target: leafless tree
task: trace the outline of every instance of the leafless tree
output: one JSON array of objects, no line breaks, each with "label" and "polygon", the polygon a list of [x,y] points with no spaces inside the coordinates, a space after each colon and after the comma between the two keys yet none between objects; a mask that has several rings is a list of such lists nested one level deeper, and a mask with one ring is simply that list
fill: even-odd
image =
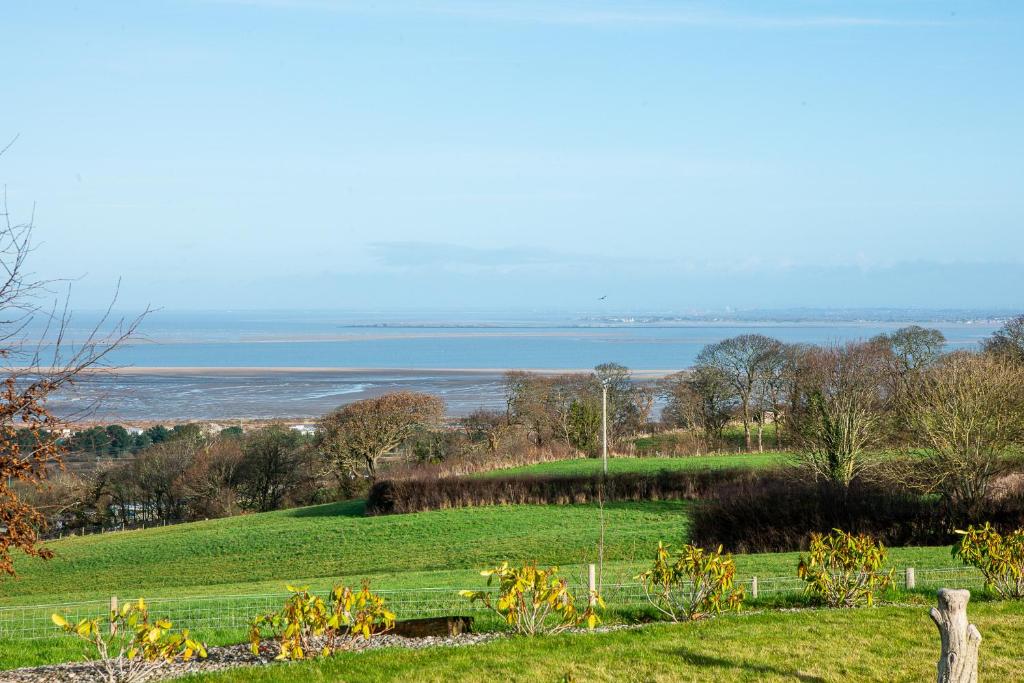
[{"label": "leafless tree", "polygon": [[930,449],[926,462],[929,484],[944,495],[953,508],[969,517],[978,513],[991,494],[993,484],[1007,468],[1007,454],[1020,451],[1024,444],[1024,367],[1003,356],[957,352],[946,357],[918,378],[909,394],[912,420],[918,436]]},{"label": "leafless tree", "polygon": [[303,436],[296,431],[279,425],[270,425],[246,436],[242,448],[242,456],[237,468],[236,480],[241,499],[246,507],[259,511],[269,511],[281,508],[286,500],[295,493],[292,491],[312,478],[312,471],[308,466],[310,460],[304,452]]},{"label": "leafless tree", "polygon": [[[32,251],[33,217],[20,222],[11,217],[5,189],[0,201],[0,525],[4,530],[0,537],[0,573],[14,574],[12,551],[19,550],[31,556],[48,558],[52,553],[39,545],[39,531],[45,524],[45,515],[19,495],[19,487],[40,487],[60,463],[62,450],[55,438],[64,421],[47,410],[47,399],[55,393],[70,386],[91,369],[102,367],[110,352],[136,331],[142,316],[130,321],[115,320],[111,313],[113,306],[89,332],[77,340],[68,337],[72,316],[67,295],[54,294],[60,283],[37,278],[28,270],[27,263]],[[35,436],[33,445],[26,448],[18,437],[18,430],[26,430]]]},{"label": "leafless tree", "polygon": [[697,429],[703,433],[709,447],[721,439],[723,429],[731,418],[735,407],[734,393],[727,377],[719,369],[709,366],[699,366],[693,370],[676,373],[665,378],[659,384],[660,392],[666,402],[663,411],[663,420],[674,426]]},{"label": "leafless tree", "polygon": [[1009,320],[986,340],[982,344],[983,351],[988,354],[1000,356],[1018,364],[1024,364],[1024,314]]},{"label": "leafless tree", "polygon": [[911,325],[877,337],[873,340],[889,352],[887,357],[888,377],[888,388],[891,397],[893,430],[893,437],[905,444],[912,444],[913,436],[909,411],[909,403],[911,388],[923,372],[932,367],[942,355],[946,341],[945,337],[940,330]]},{"label": "leafless tree", "polygon": [[755,395],[759,382],[763,381],[769,370],[769,362],[778,355],[782,346],[778,340],[759,334],[747,334],[723,340],[717,343],[705,346],[696,359],[696,368],[704,367],[715,368],[727,378],[739,405],[739,412],[743,424],[745,448],[752,451],[751,425],[755,408]]},{"label": "leafless tree", "polygon": [[506,435],[511,427],[508,422],[507,414],[497,410],[490,410],[481,408],[472,412],[461,420],[462,425],[470,439],[483,439],[487,445],[487,450],[491,453],[496,453]]},{"label": "leafless tree", "polygon": [[883,427],[889,400],[886,388],[887,350],[876,342],[854,342],[815,349],[807,354],[800,380],[800,394],[790,420],[800,446],[803,461],[815,476],[846,487],[866,466],[864,454],[883,439]]}]

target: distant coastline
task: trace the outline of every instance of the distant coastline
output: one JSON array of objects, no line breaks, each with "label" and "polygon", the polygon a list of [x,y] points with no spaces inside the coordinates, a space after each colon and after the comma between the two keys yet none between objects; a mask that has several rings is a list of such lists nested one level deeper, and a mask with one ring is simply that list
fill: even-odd
[{"label": "distant coastline", "polygon": [[[426,374],[437,375],[471,375],[500,376],[512,371],[523,371],[544,374],[570,374],[591,372],[592,368],[435,368],[353,367],[324,367],[278,366],[274,367],[254,366],[241,367],[225,366],[129,366],[131,367],[97,368],[86,371],[95,373],[142,376],[149,375],[205,375],[246,376],[256,374],[276,375],[293,374],[350,375],[383,374],[395,376],[413,376]],[[663,377],[678,371],[678,369],[640,369],[631,371],[633,375],[640,379],[654,379]]]}]

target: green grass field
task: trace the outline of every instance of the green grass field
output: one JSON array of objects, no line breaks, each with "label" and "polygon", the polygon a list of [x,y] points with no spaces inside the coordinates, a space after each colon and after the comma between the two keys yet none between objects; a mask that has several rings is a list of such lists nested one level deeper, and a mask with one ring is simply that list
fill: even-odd
[{"label": "green grass field", "polygon": [[[287,683],[343,680],[349,683],[370,683],[388,681],[437,681],[589,682],[770,681],[933,681],[940,638],[924,607],[885,607],[849,610],[811,610],[738,614],[698,623],[651,626],[633,631],[509,639],[470,648],[435,648],[417,651],[387,650],[336,655],[324,661],[224,672],[185,679],[210,683]],[[1019,635],[1024,629],[1024,604],[983,602],[970,605],[970,617],[983,634],[980,680],[997,681],[1019,680],[1024,664]]]},{"label": "green grass field", "polygon": [[[760,467],[784,464],[792,458],[792,454],[774,452],[759,454],[738,454],[676,457],[609,457],[609,473],[637,472],[642,473],[655,473],[662,470],[716,469],[734,467]],[[546,462],[533,465],[490,471],[479,475],[489,477],[522,474],[549,475],[576,475],[601,473],[603,465],[602,460],[587,458]]]},{"label": "green grass field", "polygon": [[[281,594],[287,582],[325,590],[340,579],[352,584],[369,577],[377,590],[424,588],[458,589],[483,586],[480,569],[508,560],[560,565],[565,575],[582,584],[586,563],[595,562],[600,531],[599,510],[595,505],[541,506],[532,505],[465,508],[395,516],[364,517],[362,502],[347,502],[143,530],[66,539],[49,544],[57,556],[49,561],[21,558],[16,563],[19,577],[0,582],[0,608],[106,599],[110,596],[170,599]],[[628,582],[647,565],[659,539],[678,544],[687,539],[688,501],[610,503],[605,507],[605,584]],[[0,667],[12,667],[81,657],[80,647],[59,637],[30,641],[14,641],[0,637]],[[766,589],[768,576],[795,577],[796,553],[737,556],[740,581],[757,574]],[[947,548],[893,548],[891,564],[919,568],[955,566]],[[614,459],[616,471],[638,470],[655,471],[674,465],[688,466],[701,458]],[[223,632],[200,629],[197,634],[212,645],[240,641],[244,625]],[[705,460],[727,466],[739,458],[752,466],[781,456],[716,456]],[[578,460],[533,467],[593,467],[597,461]],[[180,626],[189,627],[188,617],[175,616]],[[618,612],[609,618],[634,618]],[[49,610],[40,610],[44,623]]]}]

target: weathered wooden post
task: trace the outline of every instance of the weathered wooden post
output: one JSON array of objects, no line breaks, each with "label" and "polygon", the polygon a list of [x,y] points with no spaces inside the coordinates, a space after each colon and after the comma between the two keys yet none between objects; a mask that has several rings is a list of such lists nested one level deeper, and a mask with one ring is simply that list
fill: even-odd
[{"label": "weathered wooden post", "polygon": [[916,580],[915,569],[912,567],[906,567],[905,572],[905,584],[907,590],[914,590],[916,587]]},{"label": "weathered wooden post", "polygon": [[938,683],[978,683],[978,653],[982,638],[976,627],[968,622],[967,607],[970,597],[969,590],[949,589],[943,588],[938,591],[938,607],[930,609],[930,615],[939,630],[941,638],[941,654],[937,665]]},{"label": "weathered wooden post", "polygon": [[756,576],[753,576],[751,580],[751,599],[755,600],[758,598],[759,590],[758,580]]},{"label": "weathered wooden post", "polygon": [[116,631],[117,627],[115,619],[119,611],[118,603],[118,599],[116,595],[110,597],[110,612],[111,616],[110,623],[110,635],[116,635]]},{"label": "weathered wooden post", "polygon": [[596,569],[595,564],[589,564],[588,569],[588,573],[589,595],[590,595],[589,602],[590,606],[595,606],[597,603]]}]

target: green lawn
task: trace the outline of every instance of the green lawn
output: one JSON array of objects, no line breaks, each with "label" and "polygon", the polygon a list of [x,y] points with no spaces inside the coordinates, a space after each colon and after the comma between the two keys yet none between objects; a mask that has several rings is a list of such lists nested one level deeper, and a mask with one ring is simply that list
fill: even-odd
[{"label": "green lawn", "polygon": [[[236,670],[186,679],[211,683],[335,681],[362,683],[393,681],[447,681],[598,682],[629,681],[659,682],[700,681],[933,681],[939,648],[939,634],[927,615],[927,607],[885,607],[849,610],[812,610],[739,614],[697,623],[652,626],[633,631],[509,639],[470,648],[434,648],[416,651],[388,649],[365,653],[344,653],[322,661]],[[995,681],[1019,680],[1024,664],[1019,636],[1024,630],[1024,605],[1019,602],[972,602],[968,613],[982,634],[980,680]]]},{"label": "green lawn", "polygon": [[[759,454],[739,454],[673,457],[609,457],[609,473],[654,473],[663,470],[713,469],[735,467],[760,467],[784,464],[792,458],[792,454],[774,452]],[[489,471],[478,476],[494,477],[521,474],[552,475],[595,474],[602,471],[603,464],[601,459],[591,459],[587,458],[546,462],[532,465]]]},{"label": "green lawn", "polygon": [[[369,577],[376,589],[440,588],[462,610],[455,589],[484,586],[478,570],[508,560],[559,564],[570,579],[583,583],[586,563],[596,561],[599,528],[598,508],[593,505],[549,506],[495,506],[378,517],[363,517],[361,502],[348,502],[151,529],[67,539],[49,544],[57,556],[49,561],[21,558],[16,562],[19,578],[0,581],[0,608],[105,599],[109,597],[164,599],[154,606],[156,616],[167,614],[212,645],[240,641],[244,632],[244,620],[226,631],[212,631],[195,620],[230,603],[235,599],[204,600],[204,596],[242,596],[236,602],[252,609],[252,595],[283,593],[285,583],[308,585],[321,592],[340,579],[352,584]],[[606,538],[604,583],[627,583],[646,566],[659,539],[678,544],[686,539],[689,502],[618,502],[605,506]],[[80,648],[59,637],[30,641],[8,639],[0,632],[0,668],[64,660],[81,656]],[[796,552],[737,556],[738,580],[746,582],[756,574],[767,592],[773,576],[786,577],[786,587],[795,589]],[[947,547],[892,549],[892,566],[954,567]],[[98,616],[105,608],[101,605],[66,607],[69,617]],[[38,609],[26,618],[49,634],[49,609]],[[12,615],[30,613],[23,609],[0,614],[0,629],[11,624]],[[261,610],[279,605],[281,597],[267,598]],[[608,618],[633,618],[618,611]]]}]

